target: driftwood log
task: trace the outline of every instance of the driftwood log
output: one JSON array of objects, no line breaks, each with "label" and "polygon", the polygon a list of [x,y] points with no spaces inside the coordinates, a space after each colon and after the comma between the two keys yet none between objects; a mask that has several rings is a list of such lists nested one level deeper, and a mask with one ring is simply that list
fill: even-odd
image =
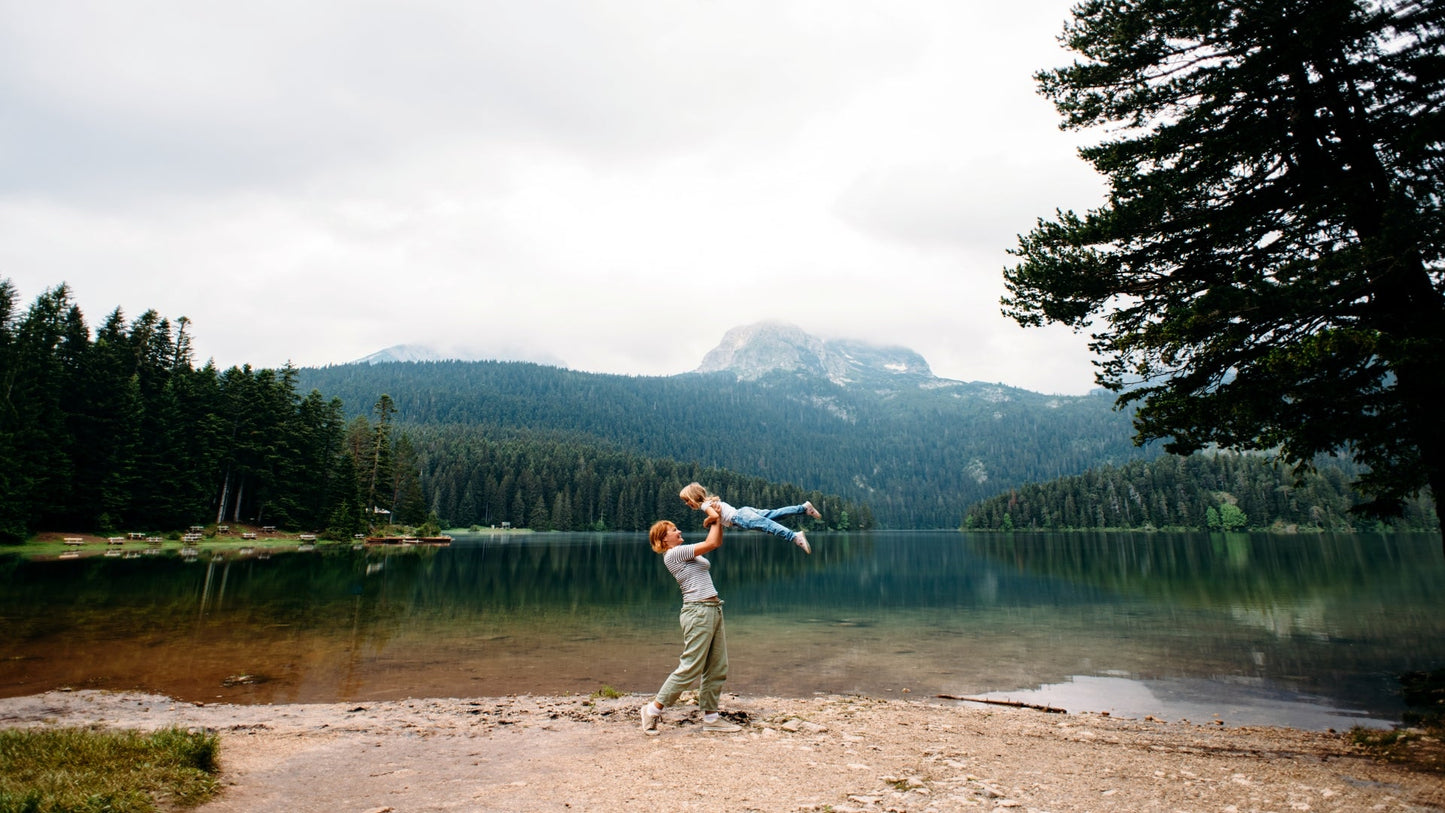
[{"label": "driftwood log", "polygon": [[951,695],[947,694],[937,694],[936,698],[995,705],[1031,709],[1049,713],[1067,713],[1066,709],[1043,705],[1032,704],[1019,701],[993,699]]}]

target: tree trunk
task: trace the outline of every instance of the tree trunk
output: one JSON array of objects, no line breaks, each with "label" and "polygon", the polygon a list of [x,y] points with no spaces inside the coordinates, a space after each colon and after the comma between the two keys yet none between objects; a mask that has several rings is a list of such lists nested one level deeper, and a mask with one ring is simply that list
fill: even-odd
[{"label": "tree trunk", "polygon": [[232,522],[239,524],[241,519],[240,515],[244,494],[245,479],[241,477],[236,488],[236,495],[233,507],[233,515]]},{"label": "tree trunk", "polygon": [[1442,539],[1442,555],[1445,555],[1445,501],[1441,501],[1445,494],[1445,473],[1436,467],[1429,476],[1431,496],[1435,504],[1435,509]]},{"label": "tree trunk", "polygon": [[222,524],[224,520],[230,488],[230,469],[227,468],[221,492],[216,520],[216,524]]}]

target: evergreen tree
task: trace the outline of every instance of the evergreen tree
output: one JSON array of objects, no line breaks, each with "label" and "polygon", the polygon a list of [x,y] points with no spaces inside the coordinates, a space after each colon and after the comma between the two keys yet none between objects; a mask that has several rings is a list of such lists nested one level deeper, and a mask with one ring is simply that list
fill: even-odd
[{"label": "evergreen tree", "polygon": [[367,459],[369,476],[367,487],[367,500],[373,506],[395,512],[395,491],[393,478],[390,434],[393,416],[397,410],[391,397],[383,393],[371,409],[377,420],[372,429],[372,437]]},{"label": "evergreen tree", "polygon": [[13,489],[5,501],[13,501],[26,520],[24,527],[42,526],[63,520],[70,511],[74,470],[74,446],[67,423],[67,385],[74,380],[73,374],[86,347],[75,342],[83,336],[75,329],[82,321],[79,310],[71,301],[69,288],[63,284],[40,295],[16,327],[11,368],[5,392],[7,429],[14,449],[10,467]]},{"label": "evergreen tree", "polygon": [[423,491],[419,473],[417,455],[410,439],[405,433],[400,433],[392,450],[390,497],[396,523],[408,525],[418,525],[424,522],[429,510],[428,503]]},{"label": "evergreen tree", "polygon": [[13,395],[19,367],[17,355],[18,311],[18,294],[10,280],[0,278],[0,495],[4,495],[0,500],[0,544],[20,542],[27,537],[30,505],[28,477],[20,468],[21,463],[18,442],[20,410]]},{"label": "evergreen tree", "polygon": [[1276,451],[1285,460],[1305,467],[1319,454],[1347,450],[1362,464],[1359,486],[1373,499],[1359,508],[1380,515],[1397,515],[1423,486],[1445,495],[1445,427],[1436,414],[1445,397],[1445,179],[1441,163],[1445,137],[1445,4],[1415,0],[1087,0],[1076,7],[1065,39],[1081,60],[1037,77],[1071,129],[1106,127],[1111,137],[1081,152],[1110,183],[1107,204],[1083,216],[1064,211],[1019,240],[1021,264],[1006,270],[1005,312],[1024,325],[1058,322],[1095,331],[1093,347],[1103,355],[1100,383],[1122,393],[1119,403],[1140,403],[1136,421],[1140,439],[1169,438],[1166,450],[1187,453],[1210,445]]},{"label": "evergreen tree", "polygon": [[333,475],[330,479],[326,504],[331,509],[326,524],[326,534],[333,539],[346,539],[368,531],[367,522],[370,508],[362,505],[363,500],[360,488],[360,480],[353,457],[344,453],[337,456]]}]

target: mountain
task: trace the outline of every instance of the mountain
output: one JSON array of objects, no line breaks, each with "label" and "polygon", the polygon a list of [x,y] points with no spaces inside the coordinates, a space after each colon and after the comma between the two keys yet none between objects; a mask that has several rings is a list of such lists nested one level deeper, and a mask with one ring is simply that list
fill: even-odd
[{"label": "mountain", "polygon": [[388,347],[348,363],[353,364],[381,364],[393,362],[430,362],[452,360],[462,361],[479,360],[517,361],[559,366],[564,366],[560,359],[547,353],[533,351],[518,347],[495,347],[485,350],[456,350],[444,352],[425,345],[401,344]]},{"label": "mountain", "polygon": [[388,347],[351,362],[351,364],[377,364],[393,362],[414,362],[439,361],[450,358],[429,347],[421,345],[402,344]]},{"label": "mountain", "polygon": [[776,322],[762,322],[729,330],[718,346],[706,354],[696,372],[730,372],[742,381],[753,381],[777,373],[793,373],[805,376],[821,376],[840,386],[861,383],[892,385],[925,381],[934,377],[925,359],[912,350],[901,347],[881,347],[856,341],[842,340],[825,341],[812,336],[793,325]]},{"label": "mountain", "polygon": [[[520,362],[457,361],[356,364],[298,370],[298,387],[341,398],[350,413],[364,415],[383,393],[394,398],[398,427],[427,427],[427,437],[438,438],[426,454],[448,456],[443,430],[570,437],[651,458],[679,461],[818,490],[869,506],[880,528],[958,528],[969,505],[1023,484],[1078,474],[1094,466],[1155,456],[1156,450],[1134,448],[1129,415],[1115,410],[1109,395],[1056,396],[1003,386],[934,377],[923,359],[910,350],[851,341],[824,341],[788,325],[764,323],[730,331],[695,371],[672,376],[648,377],[595,374]],[[464,524],[468,520],[439,497],[437,513]],[[433,483],[441,492],[464,494],[466,484]],[[450,472],[446,477],[476,480],[477,472]]]}]

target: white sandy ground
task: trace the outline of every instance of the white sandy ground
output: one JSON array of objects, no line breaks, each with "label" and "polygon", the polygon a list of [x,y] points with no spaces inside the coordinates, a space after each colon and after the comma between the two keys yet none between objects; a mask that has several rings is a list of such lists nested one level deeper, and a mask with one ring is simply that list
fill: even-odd
[{"label": "white sandy ground", "polygon": [[919,700],[826,696],[804,699],[724,695],[724,711],[744,728],[737,734],[703,733],[693,705],[668,709],[659,736],[644,736],[636,719],[641,696],[607,699],[526,696],[293,705],[194,704],[148,694],[75,691],[0,699],[0,727],[76,725],[148,729],[175,725],[216,730],[220,735],[223,792],[200,813],[251,811],[336,811],[410,813],[417,811],[710,811],[1168,811],[1445,811],[1445,778],[1378,762],[1353,749],[1344,733],[1173,723]]}]

